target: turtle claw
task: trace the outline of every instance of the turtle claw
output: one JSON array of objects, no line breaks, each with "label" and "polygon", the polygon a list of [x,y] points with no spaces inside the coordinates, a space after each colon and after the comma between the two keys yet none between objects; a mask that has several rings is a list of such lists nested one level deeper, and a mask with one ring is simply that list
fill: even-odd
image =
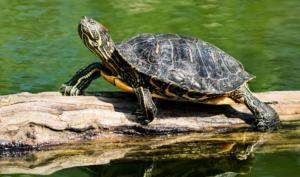
[{"label": "turtle claw", "polygon": [[257,127],[255,128],[259,131],[266,132],[270,132],[278,129],[281,128],[282,125],[280,120],[278,119],[274,119],[276,120],[262,121],[258,122],[255,127]]},{"label": "turtle claw", "polygon": [[135,112],[131,113],[136,116],[134,120],[132,120],[142,125],[147,125],[151,122],[152,122],[153,119],[149,119],[146,117],[144,112],[138,108]]},{"label": "turtle claw", "polygon": [[281,121],[280,121],[278,113],[273,110],[270,106],[263,103],[262,102],[262,106],[261,106],[263,111],[259,112],[260,113],[255,114],[256,118],[256,128],[258,131],[269,132],[279,129],[282,125],[281,126]]},{"label": "turtle claw", "polygon": [[59,90],[62,95],[67,96],[76,96],[81,95],[81,91],[76,87],[75,86],[71,86],[64,84],[60,87],[60,90]]}]

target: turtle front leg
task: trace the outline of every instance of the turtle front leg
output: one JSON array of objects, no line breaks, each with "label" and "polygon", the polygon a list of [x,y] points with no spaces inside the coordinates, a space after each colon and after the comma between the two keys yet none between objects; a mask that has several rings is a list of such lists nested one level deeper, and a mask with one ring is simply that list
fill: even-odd
[{"label": "turtle front leg", "polygon": [[243,103],[247,106],[249,110],[253,113],[255,120],[254,124],[259,131],[271,131],[277,129],[281,127],[281,123],[279,117],[277,113],[272,107],[261,101],[253,95],[247,86],[246,84],[239,89],[233,92],[230,97],[238,102]]},{"label": "turtle front leg", "polygon": [[81,95],[84,89],[86,89],[94,79],[96,79],[100,77],[100,71],[104,68],[102,64],[98,62],[97,63],[93,63],[87,66],[87,67],[76,72],[74,76],[68,81],[61,85],[60,90],[59,90],[62,94],[63,95],[70,96],[74,96]]},{"label": "turtle front leg", "polygon": [[139,88],[135,88],[134,91],[137,97],[138,101],[138,107],[136,111],[132,114],[136,115],[136,122],[141,123],[139,124],[145,125],[149,124],[154,118],[157,112],[157,108],[152,99],[151,93],[150,93],[149,89],[148,89],[141,87],[137,87]]}]

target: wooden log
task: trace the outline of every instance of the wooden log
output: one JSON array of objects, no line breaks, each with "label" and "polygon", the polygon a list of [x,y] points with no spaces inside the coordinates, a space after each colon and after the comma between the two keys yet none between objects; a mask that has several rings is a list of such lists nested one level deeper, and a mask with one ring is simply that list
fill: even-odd
[{"label": "wooden log", "polygon": [[[249,111],[245,106],[240,104],[224,105],[205,105],[189,103],[183,103],[164,101],[157,101],[157,106],[159,110],[158,114],[155,120],[147,126],[143,126],[134,122],[134,117],[131,113],[136,107],[136,100],[135,96],[122,93],[93,93],[88,96],[67,97],[63,96],[56,92],[46,92],[36,94],[24,93],[2,96],[0,96],[0,148],[4,149],[12,146],[28,148],[65,143],[82,140],[100,138],[104,136],[118,136],[121,134],[165,134],[185,132],[220,132],[243,128],[250,128],[249,123],[253,118]],[[257,97],[266,102],[269,102],[280,115],[281,121],[299,120],[300,116],[300,91],[275,91],[277,92],[256,93]]]}]

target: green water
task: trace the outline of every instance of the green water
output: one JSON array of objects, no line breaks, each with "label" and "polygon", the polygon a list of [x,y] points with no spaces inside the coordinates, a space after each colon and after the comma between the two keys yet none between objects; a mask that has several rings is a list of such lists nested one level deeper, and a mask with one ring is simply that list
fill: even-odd
[{"label": "green water", "polygon": [[[0,95],[25,91],[31,92],[52,91],[58,90],[60,84],[66,81],[76,70],[97,60],[83,45],[78,36],[76,28],[80,17],[84,15],[92,17],[104,23],[109,29],[114,40],[119,41],[140,33],[176,33],[192,35],[214,44],[239,60],[243,63],[247,71],[258,77],[249,84],[253,91],[283,90],[300,90],[300,0],[263,0],[259,1],[233,0],[117,0],[79,0],[0,0]],[[296,171],[300,169],[300,163],[299,153],[292,150],[281,154],[272,154],[260,155],[254,161],[253,176],[282,176],[288,173],[292,176],[297,176]],[[133,163],[119,163],[115,165],[92,167],[99,170],[108,169],[115,171],[119,174],[125,173],[131,168],[141,168]],[[86,171],[86,166],[59,171],[51,176],[72,176],[77,173],[83,176],[94,176],[90,169]],[[102,80],[98,80],[91,86],[90,90],[111,90],[114,88]],[[184,161],[183,165],[177,164],[182,168],[194,168],[193,164],[199,164],[195,161]],[[278,168],[288,163],[292,165],[287,168]],[[169,169],[162,164],[158,167],[164,169]],[[168,163],[176,166],[176,161]]]}]

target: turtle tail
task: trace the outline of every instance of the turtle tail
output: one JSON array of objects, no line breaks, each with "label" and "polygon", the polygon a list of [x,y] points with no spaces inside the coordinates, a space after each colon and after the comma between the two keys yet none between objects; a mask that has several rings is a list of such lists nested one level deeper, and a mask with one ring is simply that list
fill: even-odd
[{"label": "turtle tail", "polygon": [[260,131],[270,131],[275,130],[281,127],[281,123],[279,117],[277,113],[272,107],[261,101],[253,95],[246,84],[244,86],[232,93],[231,98],[237,101],[245,104],[249,110],[253,113],[255,120],[255,124],[256,128]]}]

